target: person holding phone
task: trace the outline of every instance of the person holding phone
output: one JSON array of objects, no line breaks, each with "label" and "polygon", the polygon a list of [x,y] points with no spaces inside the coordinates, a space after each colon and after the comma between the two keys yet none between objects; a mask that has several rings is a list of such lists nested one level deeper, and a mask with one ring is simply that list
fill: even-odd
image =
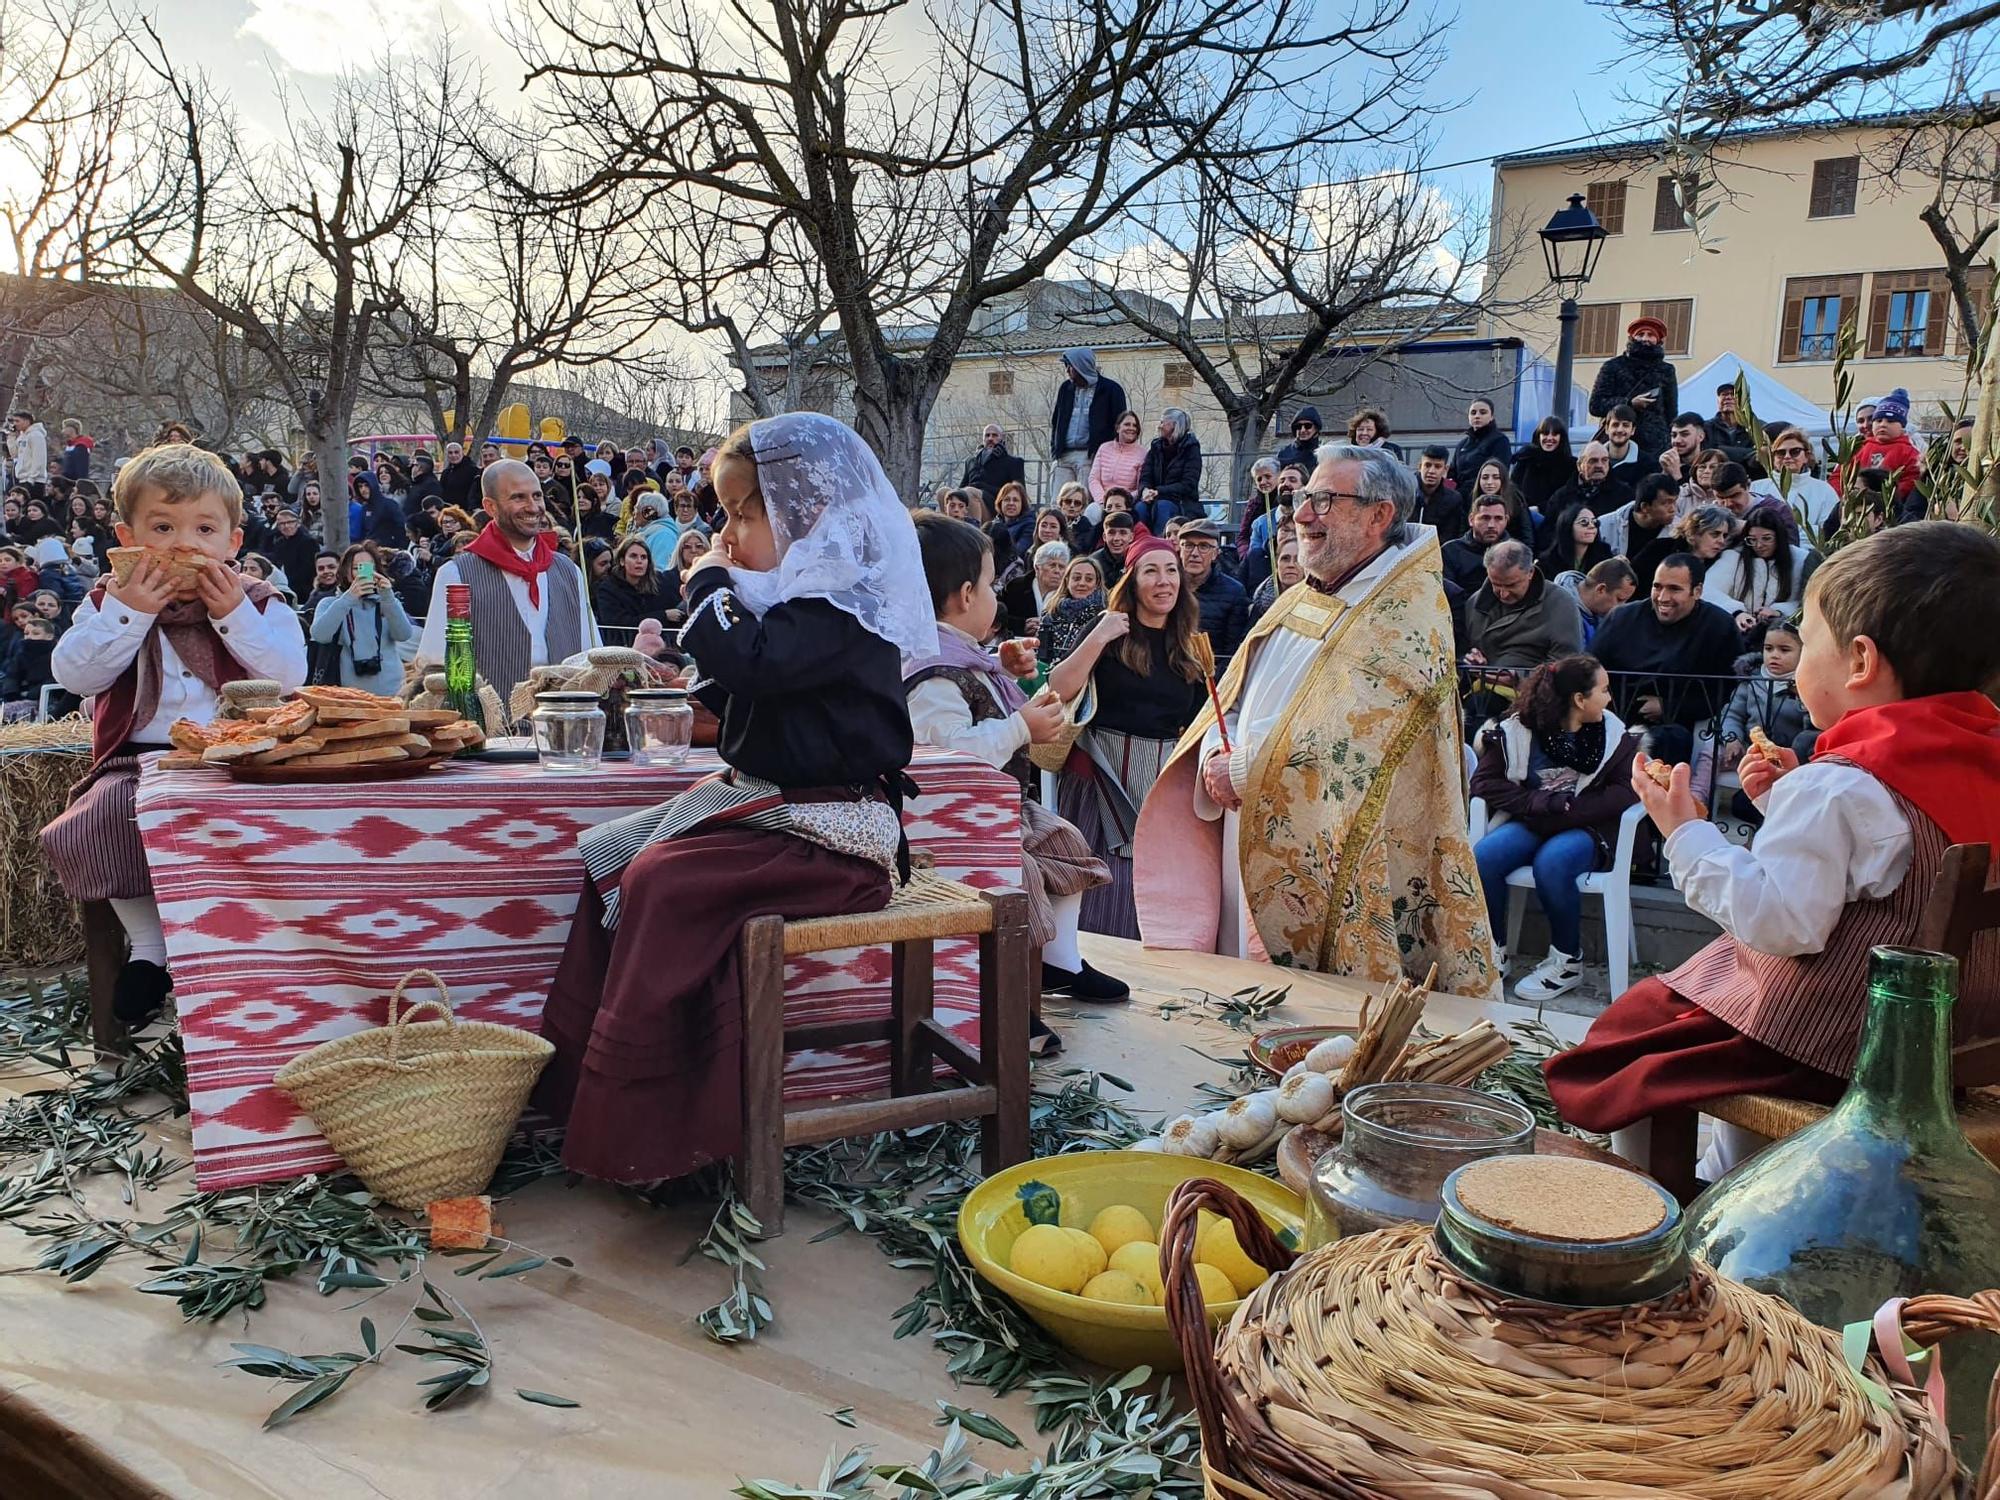
[{"label": "person holding phone", "polygon": [[312,641],[326,648],[317,676],[332,676],[331,684],[384,694],[397,694],[403,681],[401,653],[392,648],[412,638],[415,629],[379,563],[377,544],[363,541],[347,548],[339,563],[336,592],[318,604],[309,630]]},{"label": "person holding phone", "polygon": [[1656,455],[1670,446],[1672,418],[1681,410],[1677,376],[1663,349],[1669,329],[1661,319],[1643,315],[1628,324],[1628,344],[1625,352],[1604,362],[1593,385],[1588,408],[1591,415],[1602,420],[1608,418],[1616,406],[1628,405],[1636,415],[1634,438],[1642,452]]}]

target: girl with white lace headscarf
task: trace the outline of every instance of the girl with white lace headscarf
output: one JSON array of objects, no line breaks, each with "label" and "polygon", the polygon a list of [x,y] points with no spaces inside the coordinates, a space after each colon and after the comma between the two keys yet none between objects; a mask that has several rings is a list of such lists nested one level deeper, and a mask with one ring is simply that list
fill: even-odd
[{"label": "girl with white lace headscarf", "polygon": [[937,632],[913,525],[872,453],[849,428],[818,414],[794,414],[746,425],[723,443],[711,473],[725,523],[686,581],[681,646],[699,668],[692,692],[719,720],[717,747],[728,768],[663,805],[590,830],[579,841],[588,882],[542,1023],[557,1052],[536,1095],[540,1106],[569,1122],[564,1161],[585,1174],[628,1183],[680,1175],[737,1150],[740,986],[731,956],[748,917],[769,912],[797,918],[878,910],[888,903],[900,855],[900,789],[913,744],[902,680],[903,656],[936,654]]}]

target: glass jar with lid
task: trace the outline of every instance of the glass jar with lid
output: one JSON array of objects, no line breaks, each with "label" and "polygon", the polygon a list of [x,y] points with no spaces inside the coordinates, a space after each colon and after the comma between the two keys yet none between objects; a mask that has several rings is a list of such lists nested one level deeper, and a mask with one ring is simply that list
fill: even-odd
[{"label": "glass jar with lid", "polygon": [[628,744],[633,762],[639,765],[678,765],[686,760],[691,746],[694,716],[686,688],[633,688],[626,692],[625,722]]},{"label": "glass jar with lid", "polygon": [[545,768],[558,771],[594,770],[601,766],[607,720],[598,695],[590,692],[552,691],[535,694],[536,708],[531,716],[539,762]]},{"label": "glass jar with lid", "polygon": [[1366,1085],[1348,1092],[1342,1104],[1342,1133],[1339,1147],[1321,1159],[1311,1180],[1309,1242],[1315,1248],[1347,1235],[1363,1233],[1405,1222],[1437,1223],[1444,1180],[1458,1167],[1485,1157],[1532,1152],[1535,1124],[1532,1114],[1518,1103],[1466,1088],[1423,1083],[1395,1082]]}]

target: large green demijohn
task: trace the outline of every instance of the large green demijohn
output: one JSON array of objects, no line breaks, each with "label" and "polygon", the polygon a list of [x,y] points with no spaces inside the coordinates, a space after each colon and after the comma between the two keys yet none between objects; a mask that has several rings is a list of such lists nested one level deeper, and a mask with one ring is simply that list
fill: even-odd
[{"label": "large green demijohn", "polygon": [[[1687,1248],[1730,1277],[1789,1301],[1815,1323],[1836,1330],[1872,1316],[1885,1300],[1927,1292],[1967,1295],[2000,1286],[2000,1172],[1971,1146],[1956,1120],[1951,1087],[1951,1013],[1957,990],[1958,962],[1949,955],[1880,946],[1871,953],[1866,1019],[1851,1085],[1835,1108],[1821,1120],[1752,1157],[1702,1194],[1687,1212]],[[1950,1422],[1961,1459],[1976,1469],[1988,1435],[1984,1432],[1986,1391],[2000,1357],[2000,1337],[1965,1335],[1945,1346]]]}]

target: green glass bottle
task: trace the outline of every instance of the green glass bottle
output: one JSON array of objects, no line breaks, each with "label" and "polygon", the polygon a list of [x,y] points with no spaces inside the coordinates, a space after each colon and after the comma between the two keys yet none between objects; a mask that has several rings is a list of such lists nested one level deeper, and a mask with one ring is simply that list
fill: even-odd
[{"label": "green glass bottle", "polygon": [[[1792,1303],[1816,1324],[1836,1330],[1871,1317],[1886,1299],[1929,1292],[1963,1295],[2000,1287],[2000,1172],[1971,1146],[1957,1122],[1951,1092],[1951,1014],[1958,984],[1958,961],[1944,954],[1882,946],[1871,953],[1868,1006],[1852,1083],[1835,1108],[1821,1120],[1756,1155],[1701,1194],[1686,1214],[1688,1248],[1725,1274]],[[1985,1449],[1984,1405],[2000,1351],[2000,1338],[1965,1334],[1945,1345],[1950,1422],[1961,1460],[1976,1469]]]},{"label": "green glass bottle", "polygon": [[446,707],[478,725],[484,731],[488,729],[478,695],[470,605],[469,585],[447,584],[445,650]]}]

